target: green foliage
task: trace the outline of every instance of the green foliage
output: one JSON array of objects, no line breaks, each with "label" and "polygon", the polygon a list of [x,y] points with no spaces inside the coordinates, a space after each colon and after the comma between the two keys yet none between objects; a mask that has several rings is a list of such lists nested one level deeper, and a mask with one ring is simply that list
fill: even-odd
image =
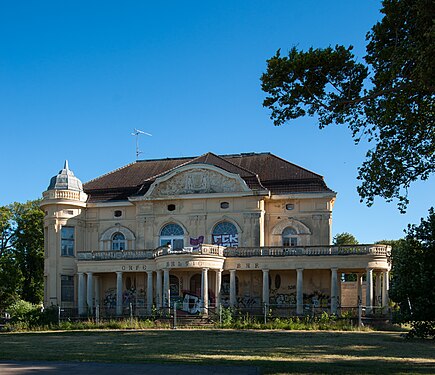
[{"label": "green foliage", "polygon": [[390,201],[397,198],[399,208],[404,211],[408,202],[407,190],[411,183],[419,179],[426,180],[435,170],[434,81],[433,57],[435,53],[435,29],[433,18],[435,11],[435,2],[428,0],[384,0],[381,11],[384,15],[383,19],[372,27],[367,36],[365,64],[358,62],[352,52],[352,47],[337,46],[320,49],[310,49],[306,52],[292,48],[287,56],[282,56],[279,50],[267,63],[267,71],[261,76],[262,88],[268,95],[262,104],[271,110],[271,118],[276,126],[306,115],[317,115],[320,128],[332,123],[345,124],[350,128],[356,143],[363,139],[374,143],[374,147],[366,154],[366,159],[360,168],[358,178],[361,182],[358,191],[362,201],[372,206],[376,195]]},{"label": "green foliage", "polygon": [[434,287],[435,283],[435,210],[431,208],[427,219],[421,219],[420,225],[409,225],[405,239],[399,240],[393,248],[392,257],[393,266],[392,271],[392,279],[390,297],[400,306],[399,315],[399,320],[403,322],[410,322],[412,329],[409,335],[414,335],[420,337],[435,336],[435,291]]},{"label": "green foliage", "polygon": [[351,245],[355,245],[359,244],[358,240],[355,237],[355,236],[347,232],[343,232],[343,233],[336,234],[333,239],[333,245],[338,246]]},{"label": "green foliage", "polygon": [[43,295],[43,213],[39,206],[39,200],[22,203],[14,203],[10,205],[0,207],[0,298],[1,304],[0,309],[5,308],[16,300],[21,298],[32,303],[41,303]]}]

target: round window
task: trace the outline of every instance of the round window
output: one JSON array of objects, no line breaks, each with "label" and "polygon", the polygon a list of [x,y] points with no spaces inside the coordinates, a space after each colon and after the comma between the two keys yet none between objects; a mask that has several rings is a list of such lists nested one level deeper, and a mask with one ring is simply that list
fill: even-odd
[{"label": "round window", "polygon": [[286,204],[286,210],[293,210],[294,208],[294,204],[288,203],[290,204]]},{"label": "round window", "polygon": [[120,210],[115,210],[114,213],[114,217],[121,217],[122,215],[122,211]]},{"label": "round window", "polygon": [[175,204],[169,204],[167,207],[168,211],[175,211],[176,207]]}]

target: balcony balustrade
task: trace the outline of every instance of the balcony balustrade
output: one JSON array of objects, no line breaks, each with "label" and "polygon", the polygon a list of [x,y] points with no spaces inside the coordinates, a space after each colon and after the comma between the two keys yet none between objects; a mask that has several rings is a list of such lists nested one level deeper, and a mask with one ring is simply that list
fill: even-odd
[{"label": "balcony balustrade", "polygon": [[298,256],[340,256],[363,255],[372,255],[389,257],[391,254],[391,246],[385,245],[363,245],[341,246],[312,246],[290,247],[230,247],[226,248],[218,245],[201,244],[198,248],[188,247],[178,250],[174,250],[166,246],[160,247],[156,249],[142,250],[82,251],[77,252],[77,257],[79,261],[127,260],[139,260],[154,259],[162,256],[173,255],[192,255],[190,256],[203,255],[225,257],[275,257]]}]

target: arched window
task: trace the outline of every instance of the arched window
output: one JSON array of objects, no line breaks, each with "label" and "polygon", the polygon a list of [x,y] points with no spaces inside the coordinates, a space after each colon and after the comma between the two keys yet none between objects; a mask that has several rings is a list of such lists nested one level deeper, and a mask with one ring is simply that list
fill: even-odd
[{"label": "arched window", "polygon": [[230,222],[224,221],[217,224],[214,228],[212,234],[212,243],[215,244],[227,247],[231,247],[238,246],[238,232],[236,226]]},{"label": "arched window", "polygon": [[126,248],[126,242],[125,237],[122,233],[118,232],[112,236],[112,250],[118,251],[119,250],[125,250]]},{"label": "arched window", "polygon": [[184,231],[180,225],[171,223],[163,227],[160,233],[160,246],[171,245],[173,250],[182,249],[184,246]]},{"label": "arched window", "polygon": [[282,235],[282,245],[285,246],[290,246],[290,247],[299,245],[298,244],[298,238],[296,230],[291,227],[287,227],[283,230]]}]

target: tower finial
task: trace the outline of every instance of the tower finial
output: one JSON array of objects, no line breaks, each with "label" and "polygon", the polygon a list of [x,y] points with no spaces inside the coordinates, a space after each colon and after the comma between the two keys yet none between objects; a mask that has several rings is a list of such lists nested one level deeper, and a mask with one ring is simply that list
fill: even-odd
[{"label": "tower finial", "polygon": [[64,169],[69,170],[68,160],[65,160],[64,167]]}]

